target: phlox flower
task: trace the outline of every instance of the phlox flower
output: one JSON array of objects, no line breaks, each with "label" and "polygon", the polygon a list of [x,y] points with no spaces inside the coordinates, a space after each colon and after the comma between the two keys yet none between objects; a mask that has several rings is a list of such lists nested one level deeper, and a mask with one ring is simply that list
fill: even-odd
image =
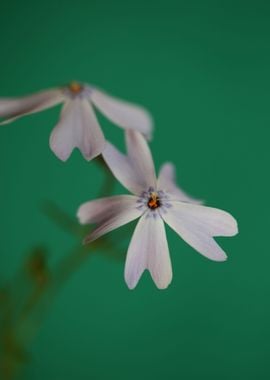
[{"label": "phlox flower", "polygon": [[214,208],[204,206],[186,194],[175,184],[174,171],[173,165],[168,163],[162,166],[157,179],[150,150],[143,136],[138,132],[130,130],[126,132],[127,156],[118,151],[112,144],[108,143],[103,153],[103,157],[114,175],[133,195],[126,195],[114,196],[91,201],[84,204],[79,208],[77,215],[81,224],[95,223],[97,227],[85,238],[85,243],[90,243],[108,232],[139,218],[128,249],[125,266],[125,280],[129,288],[133,289],[137,284],[143,272],[148,269],[157,288],[164,289],[169,285],[172,279],[172,269],[164,222],[168,224],[180,237],[201,254],[214,261],[226,261],[226,254],[212,237],[219,236],[234,236],[238,231],[236,220],[227,212]]},{"label": "phlox flower", "polygon": [[46,90],[27,96],[19,98],[0,98],[0,116],[5,120],[0,124],[6,124],[23,116],[41,111],[54,106],[60,103],[64,103],[61,113],[60,120],[52,132],[50,138],[50,146],[52,150],[59,159],[66,161],[77,146],[86,160],[91,160],[102,152],[106,144],[104,136],[94,111],[94,107],[104,114],[107,118],[120,127],[126,129],[134,129],[149,137],[151,133],[152,121],[148,112],[142,107],[121,100],[111,96],[91,85],[75,82],[71,82],[69,85],[62,87]]}]

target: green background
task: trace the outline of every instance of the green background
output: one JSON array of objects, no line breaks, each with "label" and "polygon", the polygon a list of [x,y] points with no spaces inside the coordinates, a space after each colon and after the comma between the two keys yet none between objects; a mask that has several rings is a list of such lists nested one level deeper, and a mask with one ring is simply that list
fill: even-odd
[{"label": "green background", "polygon": [[[270,283],[269,220],[270,58],[270,3],[266,1],[104,1],[12,1],[0,3],[0,35],[1,57],[0,96],[18,96],[65,83],[75,79],[95,84],[122,98],[142,104],[154,114],[156,128],[151,145],[157,168],[166,160],[173,161],[177,167],[179,183],[190,194],[206,200],[207,204],[230,211],[239,222],[240,233],[237,237],[218,239],[230,258],[224,263],[211,262],[199,255],[173,232],[167,229],[174,274],[173,282],[166,291],[158,291],[146,272],[134,292],[127,289],[123,277],[124,260],[128,239],[122,246],[122,260],[114,261],[98,254],[89,259],[63,288],[46,318],[38,335],[30,345],[31,359],[23,374],[23,379],[35,380],[108,379],[201,379],[260,379],[270,379]],[[43,201],[51,200],[71,215],[75,215],[78,205],[96,196],[104,180],[104,172],[93,162],[88,164],[76,150],[67,163],[60,162],[48,148],[49,133],[57,120],[60,107],[24,118],[0,129],[0,207],[1,211],[0,228],[0,273],[2,283],[14,278],[30,248],[43,243],[48,248],[51,268],[78,243],[77,239],[51,221],[42,210]],[[107,138],[123,147],[123,131],[101,118]],[[121,233],[111,233],[112,238],[121,239]],[[118,184],[115,193],[126,192]]]}]

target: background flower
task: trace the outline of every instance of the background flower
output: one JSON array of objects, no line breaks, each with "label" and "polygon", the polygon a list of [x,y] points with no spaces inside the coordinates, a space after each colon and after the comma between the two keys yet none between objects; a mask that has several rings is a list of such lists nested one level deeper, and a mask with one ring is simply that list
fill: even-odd
[{"label": "background flower", "polygon": [[85,159],[90,160],[94,158],[103,151],[105,144],[105,140],[94,112],[93,107],[94,105],[111,120],[116,124],[125,129],[136,129],[143,133],[149,137],[151,133],[152,123],[150,114],[143,108],[113,97],[90,85],[72,81],[69,85],[56,89],[47,90],[31,95],[20,98],[12,99],[0,99],[0,116],[6,119],[2,124],[10,123],[20,117],[41,111],[54,106],[60,103],[64,103],[59,122],[53,130],[50,137],[50,147],[59,159],[66,161],[69,157],[75,147],[79,148]]}]

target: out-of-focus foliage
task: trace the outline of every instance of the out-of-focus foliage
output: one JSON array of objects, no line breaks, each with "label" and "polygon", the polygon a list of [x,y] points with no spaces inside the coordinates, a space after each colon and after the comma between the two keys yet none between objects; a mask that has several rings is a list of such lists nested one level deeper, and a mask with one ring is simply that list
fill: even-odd
[{"label": "out-of-focus foliage", "polygon": [[[14,379],[21,369],[30,359],[27,350],[31,342],[35,337],[55,298],[59,289],[91,254],[101,254],[111,260],[121,261],[125,258],[118,241],[106,236],[88,246],[82,246],[82,239],[89,231],[89,227],[82,226],[72,217],[52,202],[43,202],[42,210],[52,221],[78,239],[77,246],[58,263],[55,268],[50,268],[48,251],[42,246],[32,249],[19,269],[14,279],[0,289],[0,378],[6,380]],[[101,191],[101,195],[108,193],[112,189],[113,181],[108,175]],[[120,243],[124,238],[123,233]]]}]

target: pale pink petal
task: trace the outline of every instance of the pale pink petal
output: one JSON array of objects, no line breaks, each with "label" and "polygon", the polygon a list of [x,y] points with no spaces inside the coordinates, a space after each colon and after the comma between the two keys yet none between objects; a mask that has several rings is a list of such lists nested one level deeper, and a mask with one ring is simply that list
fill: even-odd
[{"label": "pale pink petal", "polygon": [[94,88],[92,90],[91,99],[94,105],[109,119],[114,123],[119,126],[126,129],[133,129],[138,131],[144,134],[145,136],[150,137],[152,129],[152,120],[151,116],[148,111],[140,106],[136,105],[130,103],[111,96],[104,92]]},{"label": "pale pink petal", "polygon": [[91,242],[103,235],[121,226],[126,224],[139,217],[143,213],[137,209],[137,202],[138,198],[136,196],[126,195],[116,196],[96,200],[88,202],[80,206],[77,215],[81,224],[86,224],[93,223],[98,224],[97,228],[90,233],[85,239],[85,243]]},{"label": "pale pink petal", "polygon": [[156,285],[159,289],[166,289],[172,280],[172,270],[171,263],[167,241],[164,223],[157,213],[157,217],[147,213],[141,217],[137,225],[130,243],[127,255],[125,267],[125,280],[129,288],[132,289],[136,286],[141,276],[145,269],[149,270]]},{"label": "pale pink petal", "polygon": [[171,163],[164,163],[160,169],[158,179],[158,189],[162,190],[168,193],[176,200],[178,200],[196,204],[201,204],[204,202],[202,201],[194,198],[185,193],[180,187],[176,185],[176,181],[175,166]]},{"label": "pale pink petal", "polygon": [[151,152],[147,143],[145,139],[141,133],[134,131],[130,130],[126,132],[126,142],[128,154],[128,157],[137,175],[137,179],[140,185],[144,190],[150,186],[156,188],[157,183],[154,165]]},{"label": "pale pink petal", "polygon": [[167,212],[162,214],[164,221],[174,230],[190,245],[201,254],[214,261],[224,261],[227,257],[225,253],[213,239],[214,236],[234,236],[238,231],[236,220],[228,213],[222,210],[203,206],[179,202],[172,202],[171,205]]},{"label": "pale pink petal", "polygon": [[105,161],[108,166],[114,175],[122,185],[132,193],[140,195],[143,190],[145,190],[140,183],[140,181],[137,177],[136,172],[131,162],[127,156],[123,154],[115,147],[111,143],[107,142],[106,146],[102,154]]},{"label": "pale pink petal", "polygon": [[151,153],[147,143],[141,133],[130,130],[126,132],[126,141],[128,153],[127,156],[118,151],[119,150],[109,143],[108,144],[103,152],[103,156],[108,166],[115,176],[127,189],[136,194],[140,195],[142,191],[146,191],[151,187],[156,188],[156,179],[155,170]]},{"label": "pale pink petal", "polygon": [[7,119],[0,123],[1,125],[9,123],[17,119],[18,118],[29,114],[38,112],[54,106],[64,101],[64,97],[63,92],[59,89],[52,89],[50,90],[43,91],[35,94],[19,98],[0,98],[0,117]]},{"label": "pale pink petal", "polygon": [[79,98],[75,98],[71,100],[67,100],[61,113],[61,117],[59,122],[52,132],[50,138],[50,147],[59,159],[66,161],[75,147],[79,148],[79,149],[86,160],[91,160],[102,152],[106,144],[104,137],[93,110],[87,99]]}]

